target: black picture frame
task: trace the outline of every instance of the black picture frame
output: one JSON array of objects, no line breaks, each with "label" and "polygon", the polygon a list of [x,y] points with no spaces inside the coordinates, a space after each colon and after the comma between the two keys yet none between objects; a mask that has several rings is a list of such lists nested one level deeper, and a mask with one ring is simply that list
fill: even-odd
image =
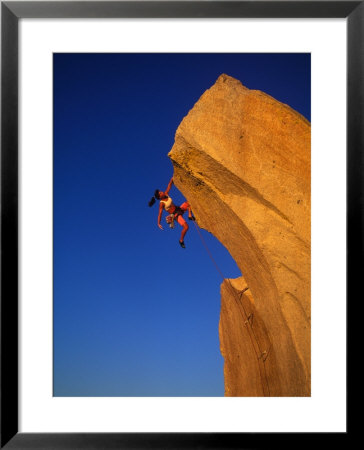
[{"label": "black picture frame", "polygon": [[[363,204],[364,84],[364,1],[158,1],[95,1],[89,2],[1,1],[1,229],[1,448],[23,449],[95,449],[154,448],[158,449],[211,448],[260,448],[270,444],[279,437],[281,446],[297,444],[298,434],[262,433],[58,433],[18,433],[18,223],[18,22],[22,18],[232,18],[347,18],[347,24],[347,299],[354,299],[363,269]],[[299,438],[300,445],[307,444],[310,434],[304,432]],[[347,432],[334,434],[337,443],[348,436]],[[316,433],[314,441],[319,442],[320,436]],[[328,435],[323,434],[326,444]]]}]

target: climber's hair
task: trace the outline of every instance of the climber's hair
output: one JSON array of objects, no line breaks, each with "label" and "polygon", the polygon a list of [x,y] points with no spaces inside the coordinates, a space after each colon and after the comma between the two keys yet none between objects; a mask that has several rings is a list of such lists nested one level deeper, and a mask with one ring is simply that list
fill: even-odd
[{"label": "climber's hair", "polygon": [[156,201],[156,199],[159,199],[159,192],[161,192],[157,189],[156,188],[154,195],[148,203],[149,207],[153,206]]}]

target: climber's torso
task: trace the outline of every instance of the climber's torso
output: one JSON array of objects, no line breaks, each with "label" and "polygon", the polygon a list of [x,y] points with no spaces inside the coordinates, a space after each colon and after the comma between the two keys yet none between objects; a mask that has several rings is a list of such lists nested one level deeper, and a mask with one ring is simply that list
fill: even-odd
[{"label": "climber's torso", "polygon": [[172,201],[172,198],[167,195],[163,200],[160,200],[160,203],[163,204],[164,208],[167,212],[171,213],[174,211],[175,207]]}]

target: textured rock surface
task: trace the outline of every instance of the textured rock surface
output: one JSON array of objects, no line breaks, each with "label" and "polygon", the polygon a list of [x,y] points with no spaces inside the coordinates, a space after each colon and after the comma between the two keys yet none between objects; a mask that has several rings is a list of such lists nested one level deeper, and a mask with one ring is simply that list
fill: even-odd
[{"label": "textured rock surface", "polygon": [[286,105],[261,92],[247,89],[238,80],[222,74],[215,84],[206,91],[178,127],[173,148],[169,154],[174,166],[174,182],[191,204],[199,226],[211,232],[227,248],[244,276],[235,280],[225,280],[221,287],[221,310],[219,330],[221,350],[224,360],[225,396],[310,396],[310,124],[306,119]]}]

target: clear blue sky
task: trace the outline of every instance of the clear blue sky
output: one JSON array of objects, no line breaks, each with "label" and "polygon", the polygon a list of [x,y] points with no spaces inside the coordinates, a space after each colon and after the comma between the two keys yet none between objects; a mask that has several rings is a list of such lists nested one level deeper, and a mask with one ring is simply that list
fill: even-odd
[{"label": "clear blue sky", "polygon": [[[224,396],[223,359],[220,353],[218,332],[221,278],[208,256],[193,225],[185,238],[186,250],[178,245],[180,226],[169,230],[163,217],[164,232],[157,227],[157,204],[150,209],[147,204],[156,188],[164,190],[174,171],[167,154],[173,145],[176,128],[205,90],[212,86],[222,72],[239,79],[247,88],[261,90],[294,108],[310,120],[310,54],[54,54],[54,396]],[[202,232],[225,277],[238,277],[240,271],[224,247],[207,232]],[[174,186],[170,194],[178,205],[185,199]]]}]

